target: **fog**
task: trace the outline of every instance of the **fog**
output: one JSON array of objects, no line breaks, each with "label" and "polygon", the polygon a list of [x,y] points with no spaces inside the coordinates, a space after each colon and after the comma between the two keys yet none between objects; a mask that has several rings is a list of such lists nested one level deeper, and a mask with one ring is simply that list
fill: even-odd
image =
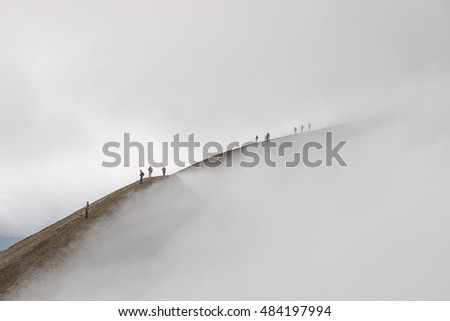
[{"label": "fog", "polygon": [[[199,142],[217,141],[225,145],[232,141],[246,142],[269,131],[274,138],[292,134],[293,127],[312,122],[314,130],[332,126],[337,139],[349,140],[343,151],[348,167],[316,168],[215,168],[180,173],[179,180],[170,180],[141,193],[119,208],[114,219],[97,225],[63,257],[64,264],[50,273],[39,271],[15,297],[19,299],[407,299],[447,299],[449,259],[444,244],[448,244],[445,193],[448,189],[450,74],[450,6],[448,0],[382,0],[370,3],[353,0],[333,1],[262,0],[74,1],[46,0],[35,2],[20,1],[0,1],[0,145],[0,239],[12,240],[29,235],[91,202],[137,179],[139,167],[135,158],[130,168],[103,168],[102,146],[109,141],[120,141],[126,131],[139,143],[154,142],[156,147],[179,132],[183,138],[194,132]],[[320,131],[296,136],[296,147],[310,139],[324,139]],[[167,172],[174,173],[180,170],[170,161]]]},{"label": "fog", "polygon": [[[312,122],[315,129],[403,108],[408,114],[445,100],[440,92],[448,88],[450,46],[448,36],[450,25],[448,1],[377,1],[369,4],[358,1],[263,1],[259,0],[221,1],[198,0],[190,1],[67,1],[45,0],[37,2],[20,1],[0,1],[0,147],[2,151],[0,173],[0,236],[25,237],[78,209],[88,200],[92,201],[136,179],[139,167],[105,169],[100,165],[105,159],[101,148],[107,141],[120,141],[125,131],[142,143],[170,141],[177,132],[184,137],[194,132],[201,142],[215,140],[225,144],[231,141],[247,141],[270,130],[273,138],[290,133],[293,126]],[[170,162],[169,174],[179,169]]]},{"label": "fog", "polygon": [[[51,272],[35,274],[30,282],[16,294],[16,299],[85,300],[448,300],[450,258],[447,249],[450,239],[447,195],[450,173],[448,166],[450,127],[444,120],[448,115],[447,108],[431,107],[414,114],[391,114],[328,128],[334,135],[335,144],[342,139],[348,141],[340,153],[349,166],[309,168],[301,165],[295,168],[286,168],[279,163],[286,159],[272,154],[278,165],[275,169],[262,165],[254,168],[232,167],[190,169],[134,196],[119,208],[114,218],[96,225],[87,237],[69,250],[63,264]],[[324,130],[318,130],[282,139],[294,141],[294,150],[299,151],[306,141],[324,141]],[[234,164],[238,164],[243,156],[235,155]],[[322,157],[320,150],[311,157]],[[256,150],[262,156],[262,147]]]}]

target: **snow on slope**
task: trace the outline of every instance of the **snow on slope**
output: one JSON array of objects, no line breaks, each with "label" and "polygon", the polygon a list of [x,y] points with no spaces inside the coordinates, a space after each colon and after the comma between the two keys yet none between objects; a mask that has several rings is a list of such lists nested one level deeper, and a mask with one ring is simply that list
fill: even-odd
[{"label": "snow on slope", "polygon": [[[369,300],[448,300],[450,259],[447,249],[450,239],[447,194],[450,172],[447,166],[449,127],[442,123],[421,121],[422,129],[418,131],[416,121],[404,121],[393,117],[334,127],[335,140],[349,140],[341,152],[349,167],[289,168],[260,166],[256,168],[205,168],[185,170],[178,175],[184,184],[172,179],[162,182],[135,196],[119,209],[116,218],[95,229],[56,271],[36,275],[33,282],[16,294],[16,299],[85,300]],[[320,130],[285,139],[292,139],[297,147],[310,140],[323,141],[325,131]]]}]

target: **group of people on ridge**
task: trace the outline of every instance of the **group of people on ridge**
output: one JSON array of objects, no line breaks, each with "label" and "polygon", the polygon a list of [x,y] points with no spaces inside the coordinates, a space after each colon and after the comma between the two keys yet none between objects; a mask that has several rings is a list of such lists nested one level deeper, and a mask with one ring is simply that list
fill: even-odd
[{"label": "group of people on ridge", "polygon": [[[268,131],[265,136],[264,135],[265,141],[270,141],[270,134]],[[296,128],[298,127],[294,127],[294,134],[297,134],[298,129]],[[301,133],[305,132],[304,131],[304,127],[305,126],[301,125]],[[308,126],[308,131],[311,131],[311,123],[309,123]],[[258,142],[259,138],[258,134],[257,136],[256,134],[255,141],[256,142]]]},{"label": "group of people on ridge", "polygon": [[[143,183],[143,179],[145,175],[143,171],[141,169],[140,171],[140,181],[141,185]],[[148,171],[148,177],[151,177],[153,172],[153,170],[152,166],[149,166]],[[166,176],[166,170],[165,165],[162,169],[163,176]]]},{"label": "group of people on ridge", "polygon": [[[88,200],[86,203],[86,205],[84,208],[85,215],[85,219],[88,219],[90,210],[90,204]],[[143,179],[145,175],[143,171],[141,169],[140,171],[140,183],[141,185],[143,183]],[[151,177],[153,170],[152,166],[149,166],[148,171],[148,176]],[[166,176],[166,169],[164,166],[162,169],[163,176]]]},{"label": "group of people on ridge", "polygon": [[[84,206],[85,213],[85,217],[87,220],[89,213],[90,205],[87,201],[85,208]],[[140,184],[144,183],[143,182],[143,179],[145,175],[143,171],[141,169],[139,174],[140,178]],[[149,166],[148,171],[148,175],[149,179],[152,176],[153,170],[152,166]],[[270,141],[270,134],[268,131],[264,137],[266,141]],[[162,169],[163,176],[166,176],[166,170],[165,165]],[[297,134],[298,129],[294,125],[294,134]],[[304,125],[301,125],[300,129],[302,134],[304,130]],[[308,126],[308,131],[311,131],[311,123],[309,123]],[[259,138],[256,134],[255,140],[257,143]]]},{"label": "group of people on ridge", "polygon": [[[308,131],[311,131],[311,123],[309,123],[308,126]],[[304,126],[302,124],[301,126],[301,132],[302,134],[304,130]],[[294,127],[294,134],[297,134],[297,127]]]}]

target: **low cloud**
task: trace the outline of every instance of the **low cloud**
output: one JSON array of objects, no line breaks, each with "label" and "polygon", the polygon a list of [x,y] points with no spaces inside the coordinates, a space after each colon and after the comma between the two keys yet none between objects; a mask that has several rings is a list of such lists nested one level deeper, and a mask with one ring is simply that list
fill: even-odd
[{"label": "low cloud", "polygon": [[[383,300],[447,300],[448,296],[450,257],[443,254],[450,239],[445,227],[450,223],[446,211],[446,185],[450,176],[446,163],[448,128],[435,131],[426,126],[419,135],[410,120],[386,117],[340,126],[333,129],[336,137],[349,140],[343,155],[350,167],[315,168],[270,168],[263,166],[255,168],[205,168],[189,170],[172,179],[154,186],[135,196],[116,211],[115,218],[100,225],[67,256],[67,261],[54,271],[38,276],[20,291],[17,299],[84,300]],[[297,147],[309,140],[322,141],[325,133],[318,131],[297,135],[294,141]]]}]

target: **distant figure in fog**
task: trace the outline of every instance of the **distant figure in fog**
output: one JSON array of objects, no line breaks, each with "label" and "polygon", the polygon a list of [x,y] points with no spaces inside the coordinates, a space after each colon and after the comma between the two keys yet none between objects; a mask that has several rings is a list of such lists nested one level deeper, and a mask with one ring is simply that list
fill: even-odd
[{"label": "distant figure in fog", "polygon": [[309,123],[308,126],[308,131],[311,131],[311,123]]},{"label": "distant figure in fog", "polygon": [[141,169],[140,171],[140,184],[144,183],[143,182],[143,178],[145,175],[143,171]]},{"label": "distant figure in fog", "polygon": [[268,131],[267,134],[265,136],[265,140],[268,141],[270,140],[270,134]]},{"label": "distant figure in fog", "polygon": [[88,219],[89,209],[89,201],[86,202],[85,211],[85,219]]},{"label": "distant figure in fog", "polygon": [[301,132],[302,134],[304,130],[304,126],[302,125],[301,125]]},{"label": "distant figure in fog", "polygon": [[257,134],[255,140],[257,143],[259,138]]},{"label": "distant figure in fog", "polygon": [[294,134],[297,134],[297,127],[294,127]]},{"label": "distant figure in fog", "polygon": [[163,176],[166,176],[166,168],[164,167],[162,168]]},{"label": "distant figure in fog", "polygon": [[150,178],[151,177],[153,170],[152,166],[149,166],[148,170],[148,174]]}]

